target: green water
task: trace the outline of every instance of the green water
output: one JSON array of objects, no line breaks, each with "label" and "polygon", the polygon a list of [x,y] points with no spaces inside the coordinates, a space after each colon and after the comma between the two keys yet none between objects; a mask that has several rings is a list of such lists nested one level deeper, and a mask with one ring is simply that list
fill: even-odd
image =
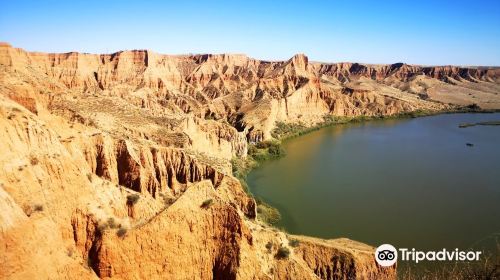
[{"label": "green water", "polygon": [[[426,250],[448,248],[493,247],[494,237],[500,233],[500,126],[475,126],[459,129],[458,124],[500,120],[500,113],[490,114],[450,114],[412,119],[375,121],[330,127],[284,142],[287,156],[279,160],[266,162],[249,174],[247,179],[252,193],[280,210],[283,218],[278,227],[283,227],[291,233],[327,238],[345,237],[377,246],[386,242],[395,246]],[[465,143],[473,143],[473,148]]]}]

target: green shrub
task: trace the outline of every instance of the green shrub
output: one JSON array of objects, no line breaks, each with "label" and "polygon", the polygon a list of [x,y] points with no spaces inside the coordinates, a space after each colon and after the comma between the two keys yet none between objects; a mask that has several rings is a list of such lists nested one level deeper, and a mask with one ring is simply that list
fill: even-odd
[{"label": "green shrub", "polygon": [[44,209],[43,205],[39,204],[35,204],[33,208],[33,211],[36,212],[40,212],[44,210]]},{"label": "green shrub", "polygon": [[286,247],[282,246],[281,245],[276,254],[276,258],[281,259],[287,259],[289,257],[290,253],[290,249]]},{"label": "green shrub", "polygon": [[118,228],[119,226],[116,222],[114,218],[112,217],[111,217],[107,220],[107,224],[109,228]]},{"label": "green shrub", "polygon": [[289,246],[294,247],[298,247],[300,245],[300,241],[296,239],[290,239],[289,242]]},{"label": "green shrub", "polygon": [[127,229],[122,227],[118,229],[116,233],[117,235],[117,236],[121,237],[125,236],[126,232],[127,234]]},{"label": "green shrub", "polygon": [[213,199],[208,199],[202,202],[204,203],[201,204],[201,208],[206,208],[210,207],[213,203]]},{"label": "green shrub", "polygon": [[270,240],[265,246],[265,247],[268,251],[270,253],[273,247],[273,244]]},{"label": "green shrub", "polygon": [[141,197],[137,194],[129,194],[127,197],[127,204],[131,206],[136,204],[140,198]]},{"label": "green shrub", "polygon": [[247,154],[251,156],[252,156],[258,153],[259,151],[259,150],[255,145],[251,145],[251,143],[248,148],[248,150]]},{"label": "green shrub", "polygon": [[271,157],[276,158],[283,157],[285,154],[285,150],[279,145],[274,145],[268,148],[268,153],[269,153]]}]

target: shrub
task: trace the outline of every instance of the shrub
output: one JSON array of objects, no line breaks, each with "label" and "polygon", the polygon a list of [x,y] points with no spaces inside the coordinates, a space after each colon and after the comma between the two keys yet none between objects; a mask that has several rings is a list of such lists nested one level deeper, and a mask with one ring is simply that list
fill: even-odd
[{"label": "shrub", "polygon": [[70,247],[68,247],[66,251],[68,257],[72,257],[74,253],[74,249]]},{"label": "shrub", "polygon": [[127,229],[122,227],[118,229],[116,233],[117,235],[117,236],[121,237],[125,236],[126,232],[127,234]]},{"label": "shrub", "polygon": [[289,257],[290,253],[290,249],[286,247],[282,246],[281,245],[276,254],[276,258],[281,259],[287,259]]},{"label": "shrub", "polygon": [[202,208],[206,208],[210,207],[213,203],[213,199],[208,199],[204,201],[203,202],[201,205]]},{"label": "shrub", "polygon": [[98,225],[98,229],[101,233],[102,232],[108,228],[108,224],[106,223],[102,223]]},{"label": "shrub", "polygon": [[31,165],[37,165],[39,162],[38,158],[36,156],[32,155],[31,157],[30,155],[30,161]]},{"label": "shrub", "polygon": [[266,161],[266,160],[279,158],[285,155],[285,151],[282,147],[280,141],[263,141],[249,147],[248,155],[252,157],[256,162]]},{"label": "shrub", "polygon": [[247,154],[251,156],[257,154],[259,151],[259,149],[254,145],[249,145]]},{"label": "shrub", "polygon": [[127,204],[131,206],[136,204],[140,198],[141,197],[137,194],[131,194],[127,196]]},{"label": "shrub", "polygon": [[107,222],[107,225],[111,228],[118,228],[119,225],[118,225],[113,217],[110,217]]},{"label": "shrub", "polygon": [[268,152],[272,158],[277,158],[281,157],[285,155],[285,150],[279,145],[271,145],[273,146],[269,147]]},{"label": "shrub", "polygon": [[168,206],[172,205],[172,204],[177,200],[173,197],[164,196],[163,199],[165,205]]},{"label": "shrub", "polygon": [[273,244],[270,240],[265,246],[265,247],[268,251],[270,253],[273,247]]},{"label": "shrub", "polygon": [[298,247],[300,245],[300,241],[296,239],[290,239],[289,241],[289,245],[292,247]]},{"label": "shrub", "polygon": [[35,204],[33,208],[34,213],[35,212],[40,211],[40,212],[44,210],[44,209],[43,205],[39,204]]}]

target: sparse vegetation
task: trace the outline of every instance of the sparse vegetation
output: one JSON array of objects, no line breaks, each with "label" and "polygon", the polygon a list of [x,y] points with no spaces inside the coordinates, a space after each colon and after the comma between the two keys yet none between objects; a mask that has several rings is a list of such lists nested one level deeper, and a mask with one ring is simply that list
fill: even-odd
[{"label": "sparse vegetation", "polygon": [[282,157],[286,154],[280,142],[275,140],[271,140],[267,141],[263,141],[258,143],[254,145],[251,144],[249,150],[248,155],[252,157],[253,160],[260,162],[272,159],[276,159]]},{"label": "sparse vegetation", "polygon": [[106,223],[100,223],[97,228],[98,228],[99,231],[102,232],[108,228],[108,224]]},{"label": "sparse vegetation", "polygon": [[136,194],[130,194],[128,195],[127,196],[127,205],[132,206],[136,204],[139,200],[140,199],[140,195]]},{"label": "sparse vegetation", "polygon": [[92,173],[87,173],[87,175],[86,175],[88,180],[91,182],[93,181]]},{"label": "sparse vegetation", "polygon": [[270,240],[265,246],[266,250],[267,248],[268,253],[271,253],[273,246],[273,244]]},{"label": "sparse vegetation", "polygon": [[40,212],[44,210],[44,209],[43,205],[39,204],[35,204],[33,207],[33,212]]},{"label": "sparse vegetation", "polygon": [[246,182],[246,177],[249,171],[259,165],[258,164],[250,155],[245,159],[241,158],[234,158],[231,160],[233,176],[237,178],[240,182],[244,190],[250,195],[252,194],[248,191],[248,186]]},{"label": "sparse vegetation", "polygon": [[167,207],[173,204],[176,200],[176,198],[174,197],[169,196],[165,194],[160,194],[161,197],[162,195],[163,201],[164,203],[166,207]]},{"label": "sparse vegetation", "polygon": [[203,208],[207,208],[211,206],[214,202],[213,199],[208,199],[204,201],[203,202],[200,207]]},{"label": "sparse vegetation", "polygon": [[117,231],[116,233],[118,237],[122,237],[126,235],[127,231],[127,229],[123,227],[120,227]]},{"label": "sparse vegetation", "polygon": [[68,257],[72,257],[74,253],[74,249],[72,247],[68,247],[66,252]]},{"label": "sparse vegetation", "polygon": [[423,271],[418,269],[404,268],[402,272],[397,274],[401,275],[397,278],[404,280],[429,280],[452,279],[490,280],[500,279],[500,262],[497,257],[496,262],[488,258],[485,260],[478,263],[472,262],[459,262],[446,264],[442,265],[437,268]]},{"label": "sparse vegetation", "polygon": [[257,204],[257,215],[259,219],[266,223],[270,225],[274,225],[280,221],[281,219],[281,215],[277,209],[257,198],[256,200]]},{"label": "sparse vegetation", "polygon": [[288,259],[290,254],[290,249],[286,247],[282,246],[279,246],[281,247],[277,250],[276,257],[278,259]]},{"label": "sparse vegetation", "polygon": [[118,228],[119,226],[116,222],[114,218],[112,217],[111,217],[107,220],[107,224],[109,228]]},{"label": "sparse vegetation", "polygon": [[37,165],[39,162],[38,158],[34,155],[31,155],[30,158],[30,164],[33,165]]},{"label": "sparse vegetation", "polygon": [[289,242],[289,246],[294,247],[294,248],[299,246],[300,245],[300,241],[296,239],[290,239]]}]

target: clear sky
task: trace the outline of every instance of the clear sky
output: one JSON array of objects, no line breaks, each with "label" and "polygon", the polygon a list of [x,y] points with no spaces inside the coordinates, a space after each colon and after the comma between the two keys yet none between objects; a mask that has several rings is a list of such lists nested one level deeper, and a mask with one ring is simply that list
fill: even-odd
[{"label": "clear sky", "polygon": [[463,0],[375,1],[250,1],[85,1],[20,1],[0,0],[0,40],[31,51],[60,52],[74,51],[96,53],[108,53],[128,49],[148,49],[168,54],[203,53],[244,53],[255,58],[273,60],[287,59],[296,53],[305,53],[311,60],[329,62],[345,61],[371,63],[385,63],[404,62],[414,64],[437,65],[449,64],[460,65],[500,65],[500,0]]}]

